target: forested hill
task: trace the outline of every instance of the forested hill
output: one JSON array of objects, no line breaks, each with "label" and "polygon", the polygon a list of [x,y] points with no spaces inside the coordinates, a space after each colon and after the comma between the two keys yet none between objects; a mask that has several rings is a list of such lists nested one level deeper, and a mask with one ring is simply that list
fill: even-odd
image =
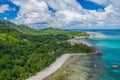
[{"label": "forested hill", "polygon": [[29,77],[33,75],[37,72],[45,68],[51,64],[56,58],[65,53],[79,53],[81,52],[88,53],[92,52],[92,48],[87,46],[88,45],[80,44],[71,45],[66,41],[69,39],[75,36],[75,35],[80,36],[88,36],[88,34],[84,32],[71,32],[63,30],[49,28],[49,29],[40,30],[35,30],[23,25],[17,25],[8,21],[2,20],[0,20],[0,80],[24,80]]},{"label": "forested hill", "polygon": [[5,20],[0,20],[0,27],[6,27],[13,28],[23,33],[31,34],[30,33],[32,34],[33,33],[39,33],[39,30],[32,29],[25,25],[17,25],[9,21]]},{"label": "forested hill", "polygon": [[48,28],[40,30],[33,29],[28,27],[29,26],[23,25],[17,25],[13,23],[12,23],[9,21],[4,20],[0,20],[0,27],[6,27],[13,28],[19,31],[20,32],[24,33],[24,34],[37,36],[44,35],[65,35],[69,37],[79,36],[77,37],[81,36],[79,37],[83,36],[87,38],[89,37],[89,34],[88,34],[84,32],[75,32],[64,30],[62,30],[54,28]]}]

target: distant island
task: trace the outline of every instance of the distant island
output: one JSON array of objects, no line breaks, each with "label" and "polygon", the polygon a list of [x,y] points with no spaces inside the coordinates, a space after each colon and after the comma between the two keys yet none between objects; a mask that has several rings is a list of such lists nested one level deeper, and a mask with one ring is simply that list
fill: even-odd
[{"label": "distant island", "polygon": [[76,37],[89,38],[90,35],[88,33],[84,32],[76,32],[65,30],[56,29],[52,28],[42,29],[44,30],[38,30],[32,29],[27,26],[23,25],[17,25],[8,21],[4,20],[0,20],[0,80],[24,80],[34,75],[38,72],[44,69],[54,62],[57,58],[66,53],[81,53],[88,54],[92,52],[93,52],[93,48],[90,46],[81,43],[72,45],[68,40]]}]

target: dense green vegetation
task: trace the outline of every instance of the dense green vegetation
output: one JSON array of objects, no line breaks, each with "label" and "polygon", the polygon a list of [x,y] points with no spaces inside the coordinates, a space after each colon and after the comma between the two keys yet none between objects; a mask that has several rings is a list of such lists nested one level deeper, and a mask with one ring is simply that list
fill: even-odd
[{"label": "dense green vegetation", "polygon": [[78,37],[82,37],[83,36],[87,38],[89,37],[89,34],[88,34],[84,32],[79,33],[81,32],[74,32],[70,31],[72,32],[65,30],[61,30],[53,28],[49,28],[41,30],[38,30],[32,29],[24,25],[17,25],[13,23],[12,23],[9,21],[4,20],[0,20],[0,27],[5,26],[13,28],[19,31],[20,32],[21,32],[28,35],[33,35],[37,36],[40,35],[38,36],[43,35],[41,36],[46,35],[65,35],[71,38],[77,36]]},{"label": "dense green vegetation", "polygon": [[33,75],[37,72],[50,65],[56,58],[65,53],[78,53],[82,52],[84,53],[88,53],[92,52],[92,48],[87,46],[88,45],[80,44],[71,45],[66,41],[72,37],[77,36],[88,36],[88,34],[84,32],[73,32],[62,30],[49,28],[49,29],[40,30],[35,30],[27,27],[23,25],[17,25],[12,23],[8,21],[0,20],[0,80],[24,80],[29,77]]}]

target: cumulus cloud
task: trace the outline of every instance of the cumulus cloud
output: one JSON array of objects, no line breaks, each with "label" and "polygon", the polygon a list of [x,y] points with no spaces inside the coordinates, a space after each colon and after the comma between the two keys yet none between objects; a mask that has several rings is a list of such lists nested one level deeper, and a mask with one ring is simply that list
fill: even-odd
[{"label": "cumulus cloud", "polygon": [[[120,25],[120,17],[119,12],[120,12],[118,3],[111,0],[110,2],[107,0],[91,0],[91,1],[96,3],[102,5],[106,6],[105,11],[87,10],[83,9],[79,3],[75,0],[11,0],[13,3],[19,6],[20,6],[20,11],[19,11],[17,16],[14,21],[15,23],[22,24],[26,24],[32,26],[30,27],[38,28],[55,27],[62,28],[66,27],[70,28],[75,26],[78,27],[91,27],[96,26],[100,27],[105,26],[116,26]],[[51,8],[56,11],[54,12],[52,12],[52,11],[48,9]]]},{"label": "cumulus cloud", "polygon": [[0,13],[4,13],[6,11],[10,10],[9,7],[9,5],[5,4],[6,5],[1,5],[0,8]]},{"label": "cumulus cloud", "polygon": [[115,8],[119,8],[120,10],[120,0],[110,0],[110,2]]},{"label": "cumulus cloud", "polygon": [[13,0],[13,2],[19,6],[20,6],[20,10],[16,19],[17,22],[20,23],[28,24],[31,23],[44,22],[48,21],[47,20],[50,16],[50,12],[49,12],[47,3],[43,1],[33,0],[25,0],[27,1],[22,0],[18,1],[20,0]]}]

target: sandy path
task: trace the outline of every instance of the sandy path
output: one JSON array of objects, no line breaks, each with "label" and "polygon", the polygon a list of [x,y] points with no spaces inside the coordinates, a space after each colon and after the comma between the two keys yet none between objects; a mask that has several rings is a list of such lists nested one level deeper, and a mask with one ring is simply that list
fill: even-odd
[{"label": "sandy path", "polygon": [[63,54],[63,55],[56,59],[56,61],[47,68],[42,71],[38,72],[36,75],[31,77],[25,80],[41,80],[45,78],[50,75],[56,71],[63,65],[65,61],[69,59],[72,55],[70,54]]}]

